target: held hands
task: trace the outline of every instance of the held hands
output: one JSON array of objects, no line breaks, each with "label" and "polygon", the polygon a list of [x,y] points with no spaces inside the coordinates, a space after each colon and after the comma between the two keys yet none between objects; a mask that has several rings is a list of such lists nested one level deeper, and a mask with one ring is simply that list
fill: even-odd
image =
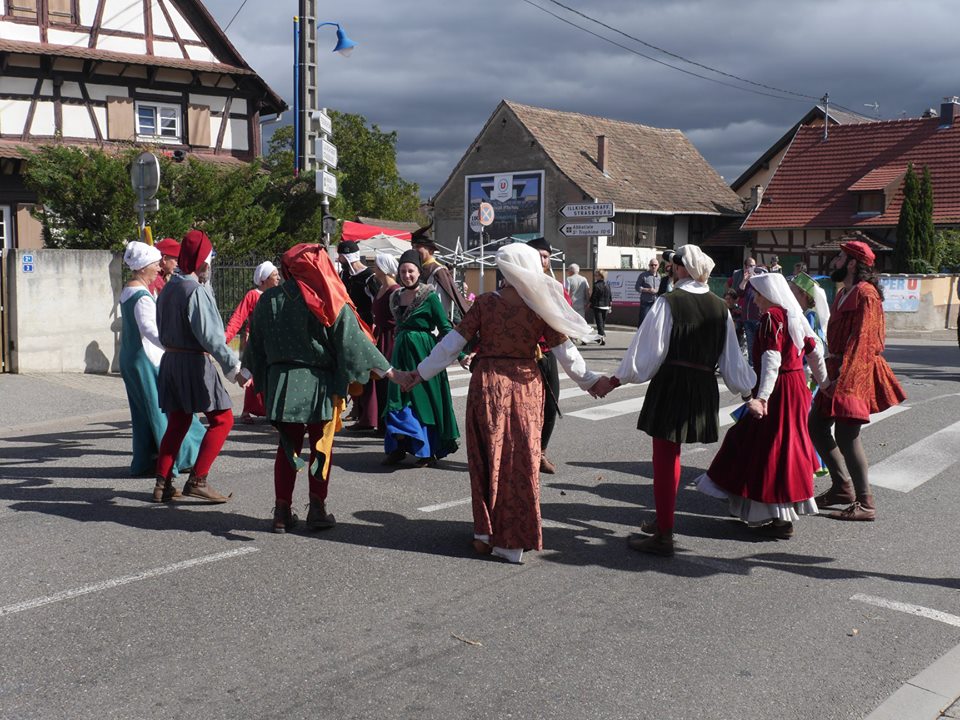
[{"label": "held hands", "polygon": [[471,364],[476,353],[472,353],[458,360],[461,367],[466,370],[470,370]]},{"label": "held hands", "polygon": [[753,398],[747,402],[747,410],[753,418],[760,418],[766,416],[767,412],[767,405],[766,401],[757,398]]},{"label": "held hands", "polygon": [[603,398],[612,390],[619,386],[619,381],[615,378],[603,376],[587,391],[594,398]]},{"label": "held hands", "polygon": [[241,387],[245,389],[253,385],[253,381],[252,374],[246,368],[242,368],[236,375],[235,382]]},{"label": "held hands", "polygon": [[391,381],[399,385],[404,392],[408,392],[421,382],[422,379],[417,370],[409,371],[401,371],[394,369],[386,375]]}]

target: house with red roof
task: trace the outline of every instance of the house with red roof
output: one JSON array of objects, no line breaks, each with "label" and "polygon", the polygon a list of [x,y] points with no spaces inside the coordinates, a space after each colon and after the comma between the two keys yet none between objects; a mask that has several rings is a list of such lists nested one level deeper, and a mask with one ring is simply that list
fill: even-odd
[{"label": "house with red roof", "polygon": [[879,268],[889,270],[903,195],[903,182],[909,163],[919,175],[926,166],[931,174],[934,198],[934,225],[939,229],[960,227],[960,100],[951,97],[942,104],[940,115],[928,112],[921,118],[860,123],[823,127],[799,126],[755,209],[751,211],[741,229],[751,234],[754,255],[761,259],[777,253],[783,266],[790,268],[794,262],[805,262],[812,272],[822,271],[836,252],[840,242],[850,236],[868,242],[877,253]]}]

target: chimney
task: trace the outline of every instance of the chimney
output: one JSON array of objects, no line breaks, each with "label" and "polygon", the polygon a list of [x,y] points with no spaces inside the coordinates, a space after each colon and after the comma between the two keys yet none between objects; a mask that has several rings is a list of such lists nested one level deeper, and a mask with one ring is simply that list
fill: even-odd
[{"label": "chimney", "polygon": [[960,118],[960,106],[960,99],[955,95],[950,97],[944,97],[944,101],[941,105],[940,116],[941,120],[940,127],[943,128],[952,126],[956,118]]},{"label": "chimney", "polygon": [[597,135],[597,164],[599,168],[604,175],[608,174],[607,169],[608,145],[607,137],[604,135]]},{"label": "chimney", "polygon": [[756,185],[751,188],[750,205],[751,211],[757,209],[760,205],[762,201],[764,189],[764,185]]}]

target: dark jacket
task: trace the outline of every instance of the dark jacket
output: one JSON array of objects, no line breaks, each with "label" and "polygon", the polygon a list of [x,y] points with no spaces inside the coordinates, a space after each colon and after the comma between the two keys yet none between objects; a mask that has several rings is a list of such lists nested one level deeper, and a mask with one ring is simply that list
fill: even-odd
[{"label": "dark jacket", "polygon": [[612,294],[605,280],[596,279],[593,286],[589,302],[591,308],[608,308],[612,307]]}]

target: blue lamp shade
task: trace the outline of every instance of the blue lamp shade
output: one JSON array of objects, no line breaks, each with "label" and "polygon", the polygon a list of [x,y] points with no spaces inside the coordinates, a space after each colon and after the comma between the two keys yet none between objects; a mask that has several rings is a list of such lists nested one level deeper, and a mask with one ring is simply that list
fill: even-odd
[{"label": "blue lamp shade", "polygon": [[338,25],[337,30],[337,44],[333,51],[341,54],[347,57],[353,51],[357,44],[349,38],[343,30]]}]

